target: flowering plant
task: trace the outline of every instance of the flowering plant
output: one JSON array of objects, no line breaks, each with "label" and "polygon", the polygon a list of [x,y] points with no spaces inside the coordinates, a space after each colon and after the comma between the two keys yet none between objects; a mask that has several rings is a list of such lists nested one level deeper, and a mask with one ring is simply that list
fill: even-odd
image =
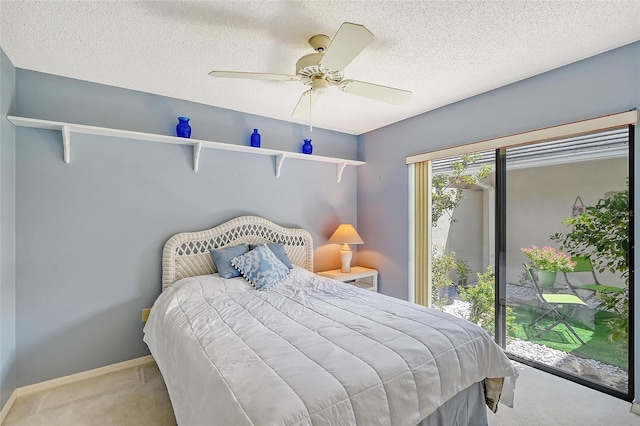
[{"label": "flowering plant", "polygon": [[563,252],[559,251],[552,247],[548,246],[541,248],[535,245],[530,248],[521,248],[521,251],[530,259],[533,266],[538,270],[545,270],[567,272],[573,271],[574,267],[576,266],[576,262],[572,261],[570,256]]}]

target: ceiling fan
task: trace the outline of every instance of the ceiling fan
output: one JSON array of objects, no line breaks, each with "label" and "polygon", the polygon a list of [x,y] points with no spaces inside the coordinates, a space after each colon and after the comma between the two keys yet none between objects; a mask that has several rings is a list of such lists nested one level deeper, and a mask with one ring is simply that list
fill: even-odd
[{"label": "ceiling fan", "polygon": [[309,44],[317,51],[302,57],[296,62],[296,75],[227,71],[212,71],[208,74],[214,77],[231,78],[240,78],[283,81],[299,81],[311,88],[303,93],[292,113],[292,117],[305,117],[310,115],[311,110],[321,94],[325,93],[329,86],[336,86],[341,90],[346,93],[394,104],[400,104],[409,102],[413,92],[356,80],[344,79],[344,68],[368,45],[373,41],[374,36],[367,28],[362,25],[344,22],[332,40],[324,34],[315,35],[309,39]]}]

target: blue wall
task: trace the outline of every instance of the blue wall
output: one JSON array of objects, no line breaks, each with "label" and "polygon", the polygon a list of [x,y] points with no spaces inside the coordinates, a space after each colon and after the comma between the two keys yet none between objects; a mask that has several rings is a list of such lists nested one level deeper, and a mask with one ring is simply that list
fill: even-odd
[{"label": "blue wall", "polygon": [[7,113],[12,109],[15,99],[15,68],[0,48],[0,410],[16,387],[16,300],[15,241],[15,128],[6,118]]},{"label": "blue wall", "polygon": [[[341,183],[336,182],[336,165],[290,159],[285,161],[280,178],[275,177],[272,157],[206,149],[202,150],[198,173],[193,172],[193,148],[177,145],[71,134],[71,164],[63,163],[60,132],[17,127],[16,138],[17,203],[16,207],[17,267],[17,383],[22,386],[142,356],[149,353],[142,339],[141,308],[150,307],[161,289],[161,252],[164,242],[175,233],[205,229],[242,214],[257,214],[286,226],[309,228],[316,247],[316,270],[339,267],[338,245],[326,246],[326,240],[341,221],[356,221],[356,169],[347,166]],[[194,138],[247,145],[253,127],[260,129],[263,146],[298,152],[303,138],[310,135],[304,126],[164,97],[17,69],[16,80],[17,105],[14,115],[174,135],[177,116],[190,116]],[[314,128],[314,154],[355,159],[357,152],[357,137]]]},{"label": "blue wall", "polygon": [[[590,118],[625,111],[640,106],[640,42],[631,44],[418,116],[359,136],[358,141],[359,156],[368,163],[358,169],[358,230],[366,241],[366,247],[359,251],[359,263],[380,268],[380,292],[404,299],[408,298],[408,167],[405,163],[406,156],[482,140]],[[636,371],[640,374],[640,352],[636,350]],[[640,341],[640,324],[636,318],[636,341]],[[636,294],[636,306],[640,306],[640,294]],[[640,177],[636,177],[636,190],[640,187]],[[640,375],[635,379],[640,385]]]}]

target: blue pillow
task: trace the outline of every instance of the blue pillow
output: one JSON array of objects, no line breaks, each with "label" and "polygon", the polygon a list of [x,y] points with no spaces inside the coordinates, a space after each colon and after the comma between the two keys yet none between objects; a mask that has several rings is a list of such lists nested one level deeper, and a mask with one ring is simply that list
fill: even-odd
[{"label": "blue pillow", "polygon": [[247,252],[249,250],[245,244],[240,245],[210,250],[212,259],[219,273],[222,278],[231,278],[240,276],[240,273],[232,266],[231,261],[234,257],[241,255]]},{"label": "blue pillow", "polygon": [[280,281],[289,274],[289,268],[275,256],[275,254],[269,249],[267,245],[260,245],[253,250],[232,259],[231,264],[258,290],[265,290]]},{"label": "blue pillow", "polygon": [[[265,243],[269,248],[282,263],[290,269],[294,268],[293,267],[289,258],[282,243]],[[255,249],[259,245],[249,244],[249,250]]]}]

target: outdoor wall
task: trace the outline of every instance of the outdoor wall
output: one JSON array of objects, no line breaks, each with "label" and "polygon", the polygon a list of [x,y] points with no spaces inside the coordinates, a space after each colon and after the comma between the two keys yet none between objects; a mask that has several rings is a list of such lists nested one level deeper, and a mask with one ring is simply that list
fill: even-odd
[{"label": "outdoor wall", "polygon": [[[629,110],[640,107],[640,41],[450,105],[359,136],[358,141],[359,157],[368,163],[358,169],[358,228],[366,243],[359,252],[359,264],[380,269],[379,289],[382,293],[403,299],[408,299],[409,241],[409,193],[408,188],[409,168],[405,163],[406,156],[546,127]],[[640,381],[640,351],[635,351],[636,383]],[[636,341],[640,341],[640,324],[636,316]],[[640,307],[640,292],[636,293],[635,304]]]},{"label": "outdoor wall", "polygon": [[[628,159],[611,159],[540,167],[509,171],[507,177],[507,254],[508,282],[518,282],[518,276],[523,272],[522,263],[529,260],[519,250],[523,247],[529,247],[534,244],[541,247],[549,245],[559,249],[559,244],[551,241],[549,237],[557,232],[565,233],[570,229],[562,222],[571,215],[571,208],[578,195],[585,205],[595,205],[607,192],[624,190],[628,171]],[[621,277],[608,273],[600,274],[603,283],[622,285]]]},{"label": "outdoor wall", "polygon": [[15,101],[15,69],[5,53],[0,49],[0,410],[16,387],[16,282],[15,259],[15,132],[13,125],[5,118]]},{"label": "outdoor wall", "polygon": [[[483,262],[483,256],[485,249],[483,242],[483,230],[486,219],[486,214],[483,209],[483,191],[463,190],[463,197],[458,208],[452,213],[453,221],[449,228],[449,232],[447,236],[447,243],[448,251],[452,251],[456,253],[456,259],[466,261],[469,267],[473,272],[469,278],[469,282],[475,281],[475,273],[484,272],[486,266]],[[451,277],[456,281],[457,277],[454,273]]]},{"label": "outdoor wall", "polygon": [[[507,174],[507,283],[518,283],[522,272],[522,263],[529,261],[519,249],[536,245],[541,247],[549,245],[559,249],[559,244],[551,241],[549,237],[558,232],[565,233],[570,229],[562,222],[570,216],[574,201],[578,195],[585,205],[595,205],[607,192],[624,190],[628,171],[628,158],[589,161],[511,170]],[[483,254],[489,249],[483,245],[483,226],[488,219],[483,207],[482,191],[463,190],[463,200],[453,214],[454,222],[449,226],[447,250],[456,252],[457,259],[467,260],[474,273],[484,271],[488,265],[483,263]],[[608,284],[622,285],[623,279],[606,271],[598,276]],[[575,279],[587,278],[579,276]]]},{"label": "outdoor wall", "polygon": [[[314,238],[316,270],[339,268],[339,245],[325,243],[340,222],[356,222],[356,169],[347,166],[340,183],[336,183],[336,167],[332,164],[288,159],[283,165],[280,178],[275,177],[275,161],[271,157],[203,148],[197,174],[193,169],[193,149],[186,146],[71,134],[71,164],[63,163],[60,131],[17,128],[17,206],[17,385],[22,386],[146,355],[150,352],[142,341],[141,309],[151,306],[161,289],[161,253],[164,242],[175,233],[207,229],[239,215],[252,214],[262,216],[285,226],[308,228]],[[247,145],[253,128],[258,128],[262,136],[262,146],[298,152],[303,138],[308,136],[308,127],[208,106],[29,71],[17,70],[15,115],[174,135],[177,116],[190,116],[195,138]],[[356,136],[317,129],[313,130],[314,154],[356,159]]]}]

